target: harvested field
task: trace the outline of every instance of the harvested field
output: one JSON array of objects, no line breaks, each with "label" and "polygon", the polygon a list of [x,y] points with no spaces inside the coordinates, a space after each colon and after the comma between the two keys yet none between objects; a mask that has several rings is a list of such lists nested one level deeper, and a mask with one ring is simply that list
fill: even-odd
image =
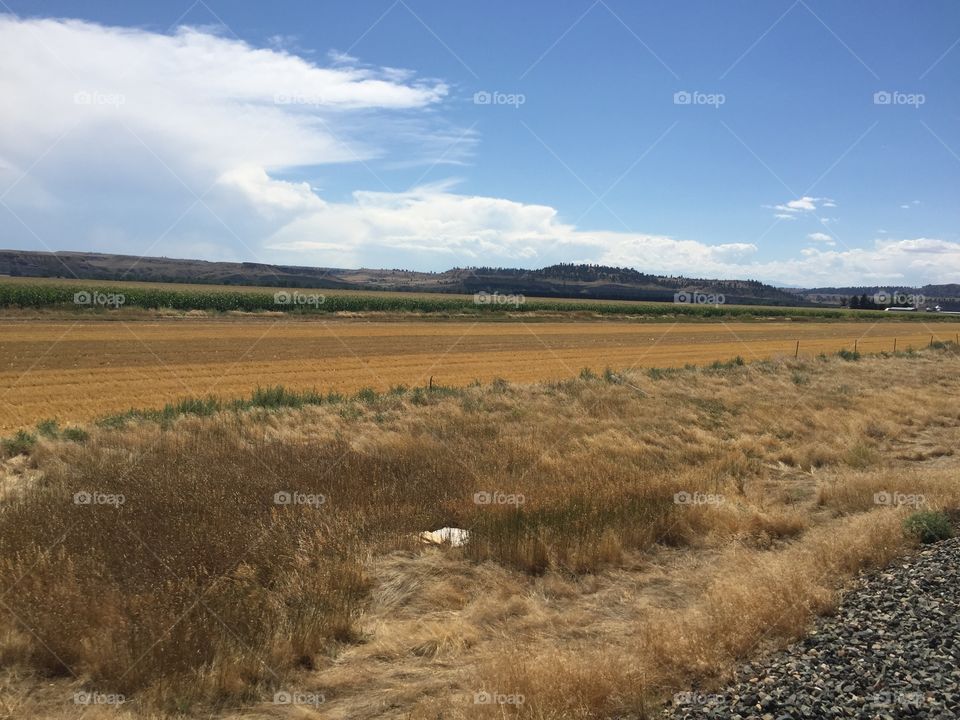
[{"label": "harvested field", "polygon": [[46,417],[74,423],[135,407],[156,407],[185,396],[244,395],[256,387],[280,384],[293,388],[353,392],[365,387],[383,391],[396,385],[418,386],[430,380],[448,386],[501,378],[518,382],[565,378],[584,368],[672,367],[729,360],[739,355],[747,361],[794,354],[799,339],[801,357],[855,348],[868,354],[896,349],[921,348],[933,341],[955,340],[955,324],[769,322],[735,323],[537,322],[372,322],[354,319],[298,320],[283,318],[190,319],[176,318],[134,322],[99,320],[56,321],[5,321],[0,327],[0,431],[28,425]]}]

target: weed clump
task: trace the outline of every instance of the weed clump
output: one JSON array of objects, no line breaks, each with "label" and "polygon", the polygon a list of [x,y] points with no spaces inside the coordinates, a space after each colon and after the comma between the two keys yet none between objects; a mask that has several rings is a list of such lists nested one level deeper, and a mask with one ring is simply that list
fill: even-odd
[{"label": "weed clump", "polygon": [[67,427],[62,432],[61,437],[66,440],[77,443],[81,443],[86,442],[89,438],[89,433],[82,428],[76,427]]},{"label": "weed clump", "polygon": [[33,447],[36,443],[37,439],[36,435],[20,429],[13,437],[3,439],[0,443],[0,448],[6,457],[12,457],[18,455],[28,455]]},{"label": "weed clump", "polygon": [[928,544],[953,537],[953,528],[947,515],[939,511],[919,511],[909,516],[904,522],[904,527],[907,534],[918,539],[921,543]]}]

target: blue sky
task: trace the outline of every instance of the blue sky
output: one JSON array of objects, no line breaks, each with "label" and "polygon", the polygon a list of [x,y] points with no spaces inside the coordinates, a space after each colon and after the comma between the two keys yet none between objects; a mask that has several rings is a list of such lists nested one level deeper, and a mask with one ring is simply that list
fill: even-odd
[{"label": "blue sky", "polygon": [[456,3],[419,0],[348,2],[5,2],[0,19],[3,105],[0,109],[0,247],[64,249],[349,267],[400,267],[439,270],[458,265],[540,266],[560,261],[628,265],[646,272],[759,279],[784,285],[960,282],[960,203],[960,5],[950,0],[923,2],[627,2],[623,0]]}]

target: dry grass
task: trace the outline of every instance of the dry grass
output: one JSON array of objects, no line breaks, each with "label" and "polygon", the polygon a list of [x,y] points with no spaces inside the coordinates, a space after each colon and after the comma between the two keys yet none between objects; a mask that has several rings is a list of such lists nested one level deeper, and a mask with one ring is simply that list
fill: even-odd
[{"label": "dry grass", "polygon": [[[876,506],[873,492],[923,494],[930,507],[957,507],[956,459],[947,452],[960,438],[960,414],[951,399],[960,387],[960,358],[951,350],[887,359],[761,362],[752,365],[590,377],[531,387],[479,386],[456,393],[401,393],[297,410],[254,410],[92,431],[85,444],[39,439],[27,461],[7,462],[0,518],[0,581],[15,590],[2,597],[9,634],[0,647],[5,665],[24,673],[0,698],[12,703],[36,672],[52,673],[61,692],[81,687],[126,694],[144,712],[226,710],[293,686],[325,696],[321,717],[475,717],[584,718],[631,712],[640,716],[673,690],[723,679],[737,660],[802,633],[813,614],[830,610],[839,584],[861,569],[875,567],[908,548],[900,526],[907,509]],[[464,549],[422,550],[413,543],[417,532],[447,525],[469,528],[474,535]],[[265,703],[243,712],[257,717],[312,716],[313,710]],[[86,491],[125,496],[122,506],[73,504],[74,493]],[[280,490],[325,496],[321,506],[275,505]],[[61,703],[38,697],[31,713],[69,717]],[[525,698],[523,704],[477,705],[476,692]],[[477,504],[478,491],[523,499],[522,504]],[[675,502],[676,493],[716,497],[717,503],[694,505]]]},{"label": "dry grass", "polygon": [[776,641],[798,637],[806,628],[812,615],[825,613],[834,607],[837,580],[850,577],[858,571],[882,567],[907,546],[900,514],[871,512],[841,525],[814,529],[798,543],[778,553],[761,555],[746,552],[709,586],[702,600],[692,608],[655,615],[642,631],[643,647],[667,681],[680,679],[683,683],[703,683],[727,676],[733,664],[755,652],[764,641]]}]

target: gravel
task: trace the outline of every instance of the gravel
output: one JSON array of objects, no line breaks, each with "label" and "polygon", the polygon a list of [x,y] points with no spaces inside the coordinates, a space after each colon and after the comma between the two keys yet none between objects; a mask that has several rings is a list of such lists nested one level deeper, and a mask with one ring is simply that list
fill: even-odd
[{"label": "gravel", "polygon": [[820,620],[809,636],[764,661],[742,667],[736,684],[719,693],[679,693],[664,717],[675,719],[789,720],[831,718],[874,718],[889,720],[902,718],[949,719],[960,718],[960,537],[934,545],[877,573],[862,577],[842,599],[837,615]]}]

